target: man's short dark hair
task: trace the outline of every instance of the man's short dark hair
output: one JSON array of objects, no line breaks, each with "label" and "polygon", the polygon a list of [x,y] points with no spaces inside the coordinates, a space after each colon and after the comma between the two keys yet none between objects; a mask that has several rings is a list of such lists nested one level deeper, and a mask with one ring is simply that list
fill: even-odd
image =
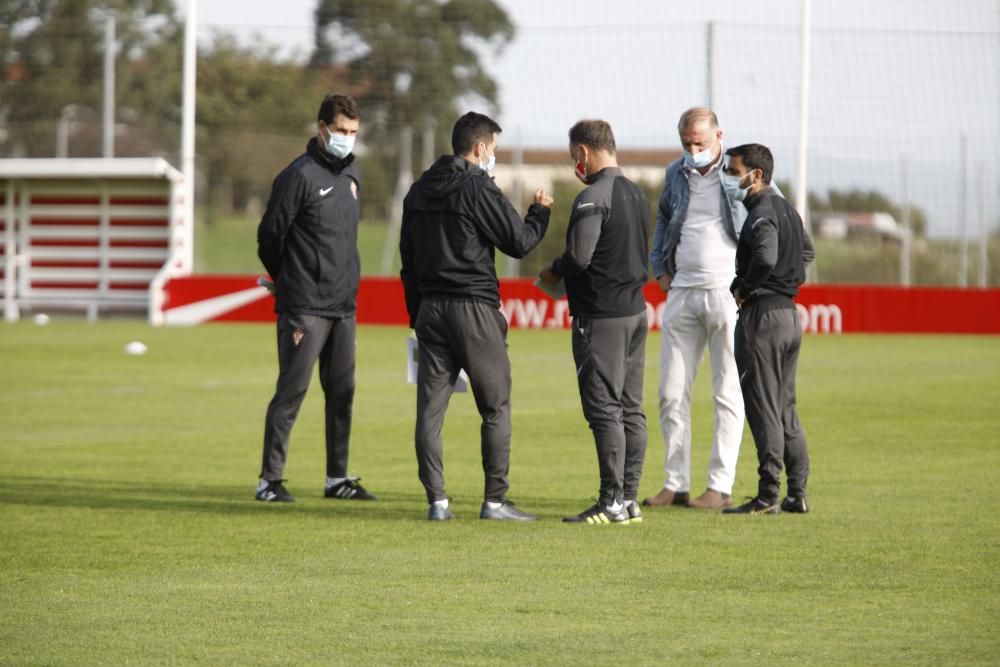
[{"label": "man's short dark hair", "polygon": [[488,145],[491,143],[494,134],[502,133],[501,127],[492,119],[486,115],[470,111],[459,118],[454,125],[452,135],[452,146],[454,154],[460,156],[469,154],[480,141]]},{"label": "man's short dark hair", "polygon": [[610,125],[604,120],[580,120],[569,131],[570,145],[584,145],[593,150],[603,150],[611,154],[616,154],[615,139]]},{"label": "man's short dark hair", "polygon": [[360,115],[360,110],[355,100],[350,96],[339,94],[330,94],[325,97],[320,106],[318,114],[317,121],[322,121],[328,125],[332,123],[337,115],[342,115],[352,120],[359,119]]},{"label": "man's short dark hair", "polygon": [[773,172],[773,159],[771,151],[765,146],[760,144],[745,144],[731,148],[726,151],[726,155],[740,157],[748,172],[755,169],[759,169],[762,173],[763,182],[770,185]]}]

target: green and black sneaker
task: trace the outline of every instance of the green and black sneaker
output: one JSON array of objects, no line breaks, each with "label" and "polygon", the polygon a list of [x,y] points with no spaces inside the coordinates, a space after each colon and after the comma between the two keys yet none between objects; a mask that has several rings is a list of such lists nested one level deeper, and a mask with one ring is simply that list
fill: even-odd
[{"label": "green and black sneaker", "polygon": [[609,524],[626,525],[630,522],[629,513],[624,507],[618,511],[614,511],[598,502],[590,508],[575,516],[562,518],[564,522],[575,523],[582,523],[594,525]]},{"label": "green and black sneaker", "polygon": [[739,506],[726,508],[721,511],[725,514],[766,514],[773,515],[780,514],[782,508],[776,501],[772,502],[764,501],[758,497],[754,497],[747,502]]}]

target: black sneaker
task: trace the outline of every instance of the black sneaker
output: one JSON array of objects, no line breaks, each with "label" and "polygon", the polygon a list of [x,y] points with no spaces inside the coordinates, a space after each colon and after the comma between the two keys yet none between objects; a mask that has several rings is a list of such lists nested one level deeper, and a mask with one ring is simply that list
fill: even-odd
[{"label": "black sneaker", "polygon": [[787,496],[781,503],[780,508],[782,512],[796,513],[800,513],[804,514],[809,512],[809,508],[805,498],[801,497]]},{"label": "black sneaker", "polygon": [[429,507],[428,512],[427,519],[433,521],[445,521],[455,519],[454,514],[447,508],[432,503]]},{"label": "black sneaker", "polygon": [[279,502],[290,503],[295,501],[294,497],[290,494],[283,484],[283,480],[277,480],[273,481],[268,481],[266,486],[258,489],[255,495],[256,500],[264,502]]},{"label": "black sneaker", "polygon": [[516,508],[511,501],[504,499],[500,507],[494,509],[489,507],[485,501],[481,508],[480,519],[489,520],[528,521],[534,521],[538,518],[536,514],[525,512]]},{"label": "black sneaker", "polygon": [[378,498],[366,490],[363,486],[359,484],[360,478],[356,477],[348,477],[343,481],[331,486],[325,485],[324,490],[324,498],[333,498],[359,500],[375,500]]},{"label": "black sneaker", "polygon": [[744,504],[738,506],[723,509],[721,513],[732,514],[780,514],[781,508],[777,502],[770,503],[762,500],[758,497],[754,497]]},{"label": "black sneaker", "polygon": [[625,502],[625,508],[629,518],[629,523],[641,523],[643,520],[641,510],[638,503],[634,500]]},{"label": "black sneaker", "polygon": [[624,507],[620,510],[616,512],[603,505],[599,502],[590,508],[575,516],[562,518],[564,522],[577,523],[584,523],[593,525],[604,524],[609,524],[628,525],[629,521],[629,513]]}]

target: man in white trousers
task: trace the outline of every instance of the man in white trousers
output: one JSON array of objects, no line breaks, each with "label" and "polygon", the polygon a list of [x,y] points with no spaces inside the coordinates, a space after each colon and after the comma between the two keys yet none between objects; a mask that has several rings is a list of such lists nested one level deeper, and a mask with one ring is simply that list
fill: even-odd
[{"label": "man in white trousers", "polygon": [[[736,211],[722,188],[723,158],[722,132],[715,113],[710,108],[696,107],[682,113],[678,126],[684,156],[667,166],[664,187],[660,197],[650,260],[660,288],[669,293],[662,320],[659,398],[659,416],[665,444],[665,481],[661,492],[642,501],[645,506],[678,505],[706,509],[730,507],[744,420],[744,407],[734,353],[734,333],[738,310],[727,288],[734,277],[738,222],[743,211]],[[696,498],[691,499],[691,393],[698,365],[708,344],[713,378],[714,430],[706,491]]]}]

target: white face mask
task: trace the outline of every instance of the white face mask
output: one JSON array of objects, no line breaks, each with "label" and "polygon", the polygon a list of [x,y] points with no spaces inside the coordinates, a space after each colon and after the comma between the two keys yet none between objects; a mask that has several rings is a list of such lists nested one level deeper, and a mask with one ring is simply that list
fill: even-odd
[{"label": "white face mask", "polygon": [[[338,158],[343,158],[350,154],[353,150],[356,137],[352,135],[339,134],[330,132],[326,142],[326,149],[329,153]],[[326,129],[329,133],[329,128]]]},{"label": "white face mask", "polygon": [[486,161],[481,161],[478,166],[483,170],[488,173],[492,173],[495,167],[496,161],[495,154],[490,155]]},{"label": "white face mask", "polygon": [[685,150],[683,152],[685,164],[690,167],[697,168],[703,168],[711,164],[714,158],[714,154],[713,150],[717,142],[717,139],[710,147],[703,151],[693,154]]}]

